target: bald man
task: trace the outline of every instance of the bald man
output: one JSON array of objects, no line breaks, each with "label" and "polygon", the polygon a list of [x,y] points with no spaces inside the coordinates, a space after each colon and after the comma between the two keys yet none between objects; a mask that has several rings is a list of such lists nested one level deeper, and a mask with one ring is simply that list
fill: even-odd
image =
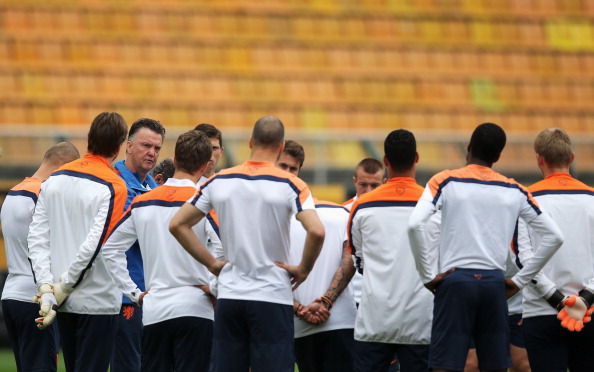
[{"label": "bald man", "polygon": [[[323,226],[316,213],[310,190],[304,182],[294,175],[276,168],[275,162],[284,149],[284,126],[278,118],[267,116],[256,121],[250,141],[251,158],[241,165],[221,171],[206,182],[189,202],[182,206],[171,222],[170,230],[188,252],[209,268],[212,273],[219,276],[218,293],[214,330],[214,355],[218,372],[247,371],[250,366],[252,372],[294,372],[293,289],[297,288],[307,277],[313,266],[323,243],[325,234]],[[226,262],[219,261],[206,250],[191,228],[213,209],[216,209],[220,224],[220,234]],[[293,213],[307,231],[301,263],[289,266],[289,227]]]},{"label": "bald man", "polygon": [[9,191],[1,209],[0,216],[5,241],[6,255],[8,266],[8,275],[2,293],[2,308],[18,371],[56,371],[59,338],[56,325],[52,325],[42,332],[38,330],[33,319],[38,317],[39,305],[32,302],[32,297],[36,294],[37,290],[28,257],[28,246],[27,242],[28,228],[30,224],[42,183],[59,167],[80,157],[79,153],[75,146],[67,142],[62,142],[51,147],[45,154],[41,165],[33,175],[25,179]]}]

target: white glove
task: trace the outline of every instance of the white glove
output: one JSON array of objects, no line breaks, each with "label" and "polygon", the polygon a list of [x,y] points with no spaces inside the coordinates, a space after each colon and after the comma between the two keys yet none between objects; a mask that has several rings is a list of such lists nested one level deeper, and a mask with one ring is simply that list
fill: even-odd
[{"label": "white glove", "polygon": [[54,295],[54,291],[53,286],[47,284],[43,284],[39,286],[39,292],[34,296],[32,300],[40,305],[40,309],[39,314],[41,317],[35,319],[36,324],[39,329],[44,329],[51,325],[56,316],[56,311],[58,303]]},{"label": "white glove", "polygon": [[52,324],[57,314],[56,310],[58,306],[54,294],[50,293],[46,293],[41,296],[40,303],[40,309],[39,313],[40,317],[35,319],[38,329],[42,330],[46,328]]},{"label": "white glove", "polygon": [[33,298],[33,302],[40,304],[40,309],[39,313],[40,317],[35,319],[38,329],[44,329],[51,325],[57,315],[57,309],[66,299],[72,291],[68,290],[60,283],[56,283],[53,285],[45,284],[39,285],[39,291]]},{"label": "white glove", "polygon": [[54,283],[53,288],[53,292],[55,297],[57,301],[58,306],[60,306],[68,297],[72,292],[72,290],[68,289],[60,282],[61,283]]}]

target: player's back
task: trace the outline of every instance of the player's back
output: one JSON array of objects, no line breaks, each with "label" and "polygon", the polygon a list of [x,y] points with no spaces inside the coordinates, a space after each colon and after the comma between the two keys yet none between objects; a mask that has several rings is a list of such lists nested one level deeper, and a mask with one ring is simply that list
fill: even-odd
[{"label": "player's back", "polygon": [[538,211],[532,215],[539,213],[538,206],[523,186],[487,167],[472,164],[460,169],[440,172],[431,179],[428,184],[433,202],[437,209],[442,211],[440,253],[440,273],[454,267],[492,270],[496,269],[504,270],[510,242],[512,239],[517,219],[523,213],[528,214],[527,209]]},{"label": "player's back", "polygon": [[27,235],[41,185],[41,179],[28,177],[9,191],[2,205],[0,216],[5,246],[8,271],[8,276],[4,284],[2,295],[2,299],[10,299],[24,301],[30,301],[32,296],[36,293],[36,287],[28,257]]},{"label": "player's back", "polygon": [[[564,243],[543,268],[542,272],[555,283],[557,289],[566,294],[576,294],[589,283],[594,275],[594,189],[573,178],[568,173],[556,173],[536,183],[528,188],[538,202],[544,212],[551,216],[563,233]],[[525,292],[525,306],[527,313],[536,315],[551,312],[550,306],[539,297],[532,289],[528,288]],[[538,247],[541,238],[530,228],[531,247]]]},{"label": "player's back", "polygon": [[[42,208],[48,222],[51,257],[51,270],[55,280],[68,271],[80,251],[95,252],[91,260],[83,266],[77,265],[74,269],[81,273],[79,277],[67,279],[75,284],[76,291],[71,294],[67,302],[62,306],[61,311],[80,313],[111,313],[119,311],[121,296],[111,278],[102,256],[98,254],[101,245],[121,215],[127,194],[125,182],[115,174],[105,159],[88,153],[83,157],[65,165],[54,172],[42,185],[37,208]],[[31,229],[29,236],[30,242],[36,240],[36,229]]]},{"label": "player's back", "polygon": [[215,209],[220,223],[220,237],[228,264],[223,269],[219,278],[219,297],[225,298],[246,299],[288,304],[292,303],[292,296],[289,278],[286,271],[275,265],[275,262],[288,262],[289,252],[289,228],[291,216],[301,211],[304,202],[308,202],[308,208],[314,207],[309,190],[304,182],[295,176],[276,168],[272,162],[261,162],[247,161],[241,165],[221,171],[202,186],[193,203],[200,209]]},{"label": "player's back", "polygon": [[[196,193],[195,185],[192,181],[169,178],[165,184],[134,199],[129,212],[122,219],[118,228],[122,228],[126,220],[130,219],[135,228],[142,256],[146,283],[149,293],[144,299],[143,324],[146,325],[181,316],[198,316],[210,319],[214,317],[212,305],[206,294],[196,285],[209,285],[208,269],[185,251],[168,229],[169,222],[182,205]],[[204,219],[192,228],[206,246],[205,225],[208,221]]]},{"label": "player's back", "polygon": [[349,242],[356,257],[363,260],[363,288],[355,328],[355,338],[362,341],[413,344],[425,344],[429,343],[432,312],[432,294],[423,287],[416,269],[407,234],[407,222],[424,189],[413,178],[391,178],[387,183],[361,196],[355,203],[351,212],[349,231]]}]

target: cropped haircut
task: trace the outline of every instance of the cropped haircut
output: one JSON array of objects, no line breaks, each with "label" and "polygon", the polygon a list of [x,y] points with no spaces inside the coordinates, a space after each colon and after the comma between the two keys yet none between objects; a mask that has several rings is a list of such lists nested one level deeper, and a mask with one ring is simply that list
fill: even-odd
[{"label": "cropped haircut", "polygon": [[114,112],[110,113],[104,112],[95,117],[88,132],[88,151],[92,154],[107,157],[114,156],[117,152],[120,145],[125,141],[128,130],[125,119],[119,114]]},{"label": "cropped haircut", "polygon": [[198,125],[193,129],[198,130],[204,132],[207,136],[207,137],[211,139],[215,138],[219,140],[219,143],[222,148],[223,146],[222,132],[217,128],[214,125],[206,123],[202,123]]},{"label": "cropped haircut", "polygon": [[355,169],[355,177],[356,175],[357,170],[361,169],[366,173],[370,174],[374,174],[384,170],[384,166],[383,165],[379,160],[372,158],[365,158],[358,163]]},{"label": "cropped haircut", "polygon": [[295,141],[291,140],[286,140],[285,142],[285,146],[283,152],[293,157],[299,161],[299,168],[303,167],[305,156],[304,147]]},{"label": "cropped haircut", "polygon": [[534,143],[534,150],[542,157],[549,166],[560,167],[564,167],[570,164],[573,152],[572,150],[571,139],[565,131],[559,128],[549,128],[540,132],[537,136]]},{"label": "cropped haircut", "polygon": [[191,130],[180,135],[177,140],[175,148],[175,164],[178,169],[187,173],[193,174],[194,173],[210,161],[212,154],[212,144],[206,134],[200,131],[195,130]]},{"label": "cropped haircut", "polygon": [[488,163],[492,164],[497,161],[506,144],[506,135],[502,128],[496,124],[492,123],[484,123],[477,126],[477,127],[472,134],[470,141],[470,146],[473,157],[477,158]]},{"label": "cropped haircut", "polygon": [[257,120],[254,126],[252,136],[254,145],[261,147],[272,148],[277,148],[281,146],[284,140],[284,125],[279,119],[273,116],[266,116]]},{"label": "cropped haircut", "polygon": [[72,143],[68,142],[61,142],[48,149],[44,155],[43,160],[49,162],[56,164],[64,164],[75,160],[81,157],[78,150]]},{"label": "cropped haircut", "polygon": [[175,172],[175,166],[172,158],[166,158],[161,161],[151,170],[151,174],[153,177],[159,174],[163,175],[163,180],[165,183],[165,181],[173,176]]},{"label": "cropped haircut", "polygon": [[417,150],[416,147],[416,140],[412,132],[404,129],[399,129],[391,132],[386,138],[384,142],[384,149],[385,155],[392,169],[399,172],[410,170],[415,163]]},{"label": "cropped haircut", "polygon": [[158,120],[147,118],[142,118],[135,121],[130,128],[128,135],[128,140],[131,141],[134,139],[134,135],[142,128],[146,128],[152,131],[161,135],[164,140],[166,131],[162,124]]}]

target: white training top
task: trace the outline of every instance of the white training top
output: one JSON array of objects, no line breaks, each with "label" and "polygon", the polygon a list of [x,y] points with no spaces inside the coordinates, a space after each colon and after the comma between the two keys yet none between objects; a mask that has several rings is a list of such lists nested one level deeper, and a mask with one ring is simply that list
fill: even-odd
[{"label": "white training top", "polygon": [[524,287],[554,253],[562,243],[562,234],[549,216],[541,212],[536,202],[525,188],[516,182],[501,175],[488,167],[472,164],[459,169],[442,171],[430,179],[409,221],[409,236],[418,270],[424,283],[431,281],[437,273],[432,270],[430,252],[424,233],[425,224],[436,210],[442,210],[439,272],[444,272],[451,268],[468,268],[505,271],[508,252],[518,218],[522,217],[543,235],[542,243],[533,260],[527,263],[521,271],[512,278],[519,288]]},{"label": "white training top", "polygon": [[6,299],[30,302],[37,291],[31,265],[28,259],[28,250],[27,239],[29,228],[41,186],[41,179],[28,177],[20,183],[11,189],[3,202],[0,214],[8,268],[8,274],[2,292],[2,300]]},{"label": "white training top", "polygon": [[220,224],[220,234],[225,258],[228,262],[223,268],[218,278],[218,298],[259,301],[291,305],[293,304],[292,288],[289,275],[285,270],[277,266],[274,261],[288,263],[289,253],[289,229],[291,216],[306,209],[315,209],[314,203],[309,189],[305,183],[294,175],[276,168],[272,162],[263,162],[247,161],[241,165],[220,171],[206,182],[189,202],[206,214],[215,208]]},{"label": "white training top", "polygon": [[[524,301],[524,317],[528,317],[557,314],[557,310],[548,304],[543,296],[551,293],[556,289],[566,295],[575,295],[585,287],[594,292],[594,189],[575,179],[566,173],[559,172],[552,174],[528,188],[541,206],[544,212],[551,216],[563,233],[565,240],[563,244],[541,271],[545,276],[536,278],[537,285],[529,285],[523,289]],[[534,247],[538,247],[541,243],[541,239],[533,228],[520,221],[519,232],[519,250],[520,264],[523,264],[534,255]]]},{"label": "white training top", "polygon": [[406,344],[430,344],[433,303],[433,294],[424,287],[416,270],[407,235],[407,221],[424,189],[413,179],[406,177],[391,178],[383,185],[359,197],[351,209],[349,228],[349,243],[353,253],[363,266],[363,288],[355,325],[355,339],[361,341]]},{"label": "white training top", "polygon": [[58,311],[83,314],[118,314],[121,306],[122,295],[113,281],[103,258],[99,253],[101,245],[121,215],[127,196],[126,184],[113,170],[110,165],[104,158],[87,153],[85,156],[65,165],[57,170],[43,183],[28,234],[29,254],[36,277],[38,286],[44,283],[51,284],[60,280],[65,287],[74,290]]},{"label": "white training top", "polygon": [[[314,299],[319,298],[325,294],[337,270],[340,266],[343,252],[343,246],[347,239],[346,231],[349,214],[345,208],[337,204],[316,200],[316,211],[325,228],[325,238],[323,246],[314,266],[308,277],[293,293],[295,300],[304,305],[310,304]],[[328,320],[319,325],[313,325],[295,317],[295,337],[298,338],[321,332],[342,329],[353,329],[357,310],[353,298],[346,288],[335,301],[330,311],[331,315]],[[306,232],[299,221],[293,218],[291,222],[291,246],[289,263],[293,265],[300,264],[306,236]]]},{"label": "white training top", "polygon": [[[356,271],[352,279],[349,284],[348,288],[352,296],[357,304],[360,303],[362,287],[362,274]],[[357,194],[355,196],[342,204],[346,209],[350,211],[354,203],[358,198]],[[357,258],[353,257],[354,261]]]},{"label": "white training top", "polygon": [[[169,223],[173,216],[186,201],[196,193],[195,184],[190,180],[169,178],[164,185],[134,198],[128,210],[122,218],[102,248],[104,255],[112,256],[114,251],[124,252],[134,241],[138,240],[142,256],[146,286],[149,291],[143,298],[143,324],[148,325],[171,319],[188,316],[198,317],[214,320],[213,305],[205,292],[195,286],[197,285],[209,285],[208,269],[192,257],[179,243],[169,231]],[[213,229],[206,231],[206,227],[211,224],[205,219],[192,227],[205,247],[208,241],[214,244],[220,242]],[[118,278],[125,278],[124,274],[118,274]],[[121,272],[127,268],[121,267]]]}]

